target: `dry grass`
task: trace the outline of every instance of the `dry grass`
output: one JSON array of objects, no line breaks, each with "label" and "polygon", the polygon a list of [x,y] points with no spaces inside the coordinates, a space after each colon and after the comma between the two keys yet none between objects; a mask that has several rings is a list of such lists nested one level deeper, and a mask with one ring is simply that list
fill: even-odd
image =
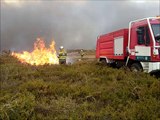
[{"label": "dry grass", "polygon": [[109,120],[126,119],[135,120],[140,119],[151,120],[160,119],[160,79],[157,79],[147,74],[143,73],[133,73],[128,70],[122,69],[112,69],[112,68],[97,64],[96,62],[87,62],[83,61],[76,63],[72,65],[47,65],[35,67],[36,66],[25,65],[20,63],[14,58],[10,56],[6,55],[1,55],[0,59],[1,75],[1,82],[0,105],[0,119],[7,120],[7,119],[16,120],[28,120],[41,119],[45,120],[60,119],[74,119],[85,120],[83,119],[92,120]]}]

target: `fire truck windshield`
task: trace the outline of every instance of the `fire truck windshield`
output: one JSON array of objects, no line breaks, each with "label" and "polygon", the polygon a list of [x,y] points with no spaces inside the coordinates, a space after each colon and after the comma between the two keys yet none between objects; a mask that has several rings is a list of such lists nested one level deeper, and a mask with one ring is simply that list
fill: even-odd
[{"label": "fire truck windshield", "polygon": [[155,38],[156,42],[160,42],[160,24],[152,24],[153,33]]}]

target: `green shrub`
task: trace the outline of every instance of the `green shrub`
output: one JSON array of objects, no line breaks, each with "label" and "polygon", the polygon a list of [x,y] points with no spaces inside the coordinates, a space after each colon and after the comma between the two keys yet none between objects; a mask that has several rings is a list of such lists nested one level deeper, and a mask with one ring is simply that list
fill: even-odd
[{"label": "green shrub", "polygon": [[35,99],[33,95],[31,93],[27,92],[22,92],[24,93],[17,93],[16,95],[12,96],[9,97],[11,98],[6,101],[0,104],[0,119],[4,120],[8,119],[6,120],[23,120],[21,119],[26,120],[31,119],[35,116],[33,116],[35,103]]},{"label": "green shrub", "polygon": [[145,73],[131,73],[128,69],[124,68],[120,69],[114,69],[110,67],[99,65],[95,62],[83,61],[78,62],[72,65],[55,65],[33,66],[25,64],[20,63],[14,58],[10,56],[4,56],[0,56],[1,77],[0,108],[0,119],[4,120],[9,119],[14,120],[29,119],[41,119],[45,120],[58,119],[67,119],[74,120],[78,119],[83,120],[83,119],[92,120],[115,120],[119,119],[130,120],[142,120],[140,119],[151,120],[160,119],[160,101],[160,92],[159,88],[160,84],[160,80]]}]

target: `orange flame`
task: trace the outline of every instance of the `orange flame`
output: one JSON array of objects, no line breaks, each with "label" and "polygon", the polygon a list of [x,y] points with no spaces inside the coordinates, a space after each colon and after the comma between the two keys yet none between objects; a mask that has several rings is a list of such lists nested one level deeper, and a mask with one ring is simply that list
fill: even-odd
[{"label": "orange flame", "polygon": [[34,49],[31,53],[26,51],[23,51],[22,55],[21,53],[18,53],[12,52],[12,55],[20,60],[20,62],[24,63],[28,63],[29,64],[39,66],[37,65],[52,64],[59,64],[59,62],[56,52],[55,46],[55,42],[53,40],[51,43],[49,48],[47,48],[45,47],[45,43],[43,39],[37,38],[37,40],[34,44]]}]

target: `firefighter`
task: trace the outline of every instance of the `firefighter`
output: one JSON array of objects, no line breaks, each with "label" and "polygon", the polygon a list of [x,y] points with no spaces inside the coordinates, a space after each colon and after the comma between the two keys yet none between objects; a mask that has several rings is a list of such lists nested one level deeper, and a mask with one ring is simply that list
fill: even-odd
[{"label": "firefighter", "polygon": [[59,50],[59,54],[58,59],[59,57],[59,63],[62,64],[66,64],[66,61],[67,53],[62,45]]},{"label": "firefighter", "polygon": [[80,52],[81,60],[83,58],[84,54],[84,52],[82,48]]}]

